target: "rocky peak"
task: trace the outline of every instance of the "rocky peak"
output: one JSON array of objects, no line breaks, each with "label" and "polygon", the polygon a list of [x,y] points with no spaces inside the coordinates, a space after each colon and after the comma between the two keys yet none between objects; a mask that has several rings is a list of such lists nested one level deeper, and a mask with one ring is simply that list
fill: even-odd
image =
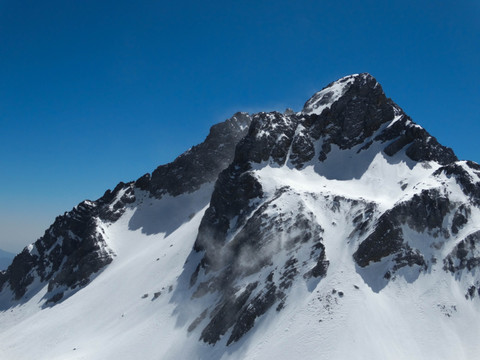
[{"label": "rocky peak", "polygon": [[[233,162],[218,177],[210,203],[200,225],[194,249],[202,257],[190,278],[194,298],[217,292],[221,298],[217,309],[213,309],[210,322],[203,331],[200,339],[213,344],[233,326],[232,334],[227,343],[234,342],[251,327],[255,319],[276,303],[281,310],[290,282],[299,275],[308,281],[313,277],[318,281],[329,271],[328,253],[323,244],[324,224],[318,224],[314,213],[305,210],[306,206],[288,186],[278,188],[274,193],[266,191],[261,179],[254,174],[260,169],[286,167],[301,170],[310,165],[320,174],[325,174],[324,168],[342,166],[347,174],[360,161],[366,164],[364,172],[380,152],[387,157],[397,155],[407,161],[435,161],[440,164],[447,164],[457,160],[452,150],[441,145],[421,127],[415,124],[393,101],[386,97],[381,86],[371,75],[365,73],[348,76],[332,83],[308,100],[302,112],[296,113],[263,112],[254,114],[247,134],[237,145]],[[380,218],[376,231],[370,235],[354,256],[359,266],[367,266],[370,261],[378,261],[389,255],[398,257],[397,269],[414,264],[424,265],[420,256],[404,244],[401,229],[403,223],[395,219],[403,216],[415,229],[436,228],[437,222],[445,217],[449,209],[445,201],[436,201],[438,194],[434,191],[426,191]],[[374,203],[339,197],[330,198],[326,196],[322,201],[331,204],[333,214],[342,206],[355,213],[357,221],[364,220],[358,227],[360,233],[370,226],[376,207]],[[259,285],[264,279],[246,284],[244,278],[253,279],[252,273],[265,271],[271,274],[263,287]],[[309,248],[309,255],[301,260],[294,251]],[[273,258],[284,256],[289,260],[280,266]],[[293,213],[283,209],[285,202],[297,208]],[[406,214],[419,214],[419,223],[409,218]],[[249,290],[239,297],[234,296],[245,286]],[[352,180],[345,177],[331,180]],[[314,196],[316,203],[323,196]],[[347,221],[344,226],[351,226],[352,222]]]},{"label": "rocky peak", "polygon": [[373,76],[367,73],[363,73],[361,74],[355,74],[344,77],[331,83],[321,90],[313,95],[305,104],[303,108],[302,113],[309,115],[314,114],[320,115],[324,110],[330,108],[331,105],[352,89],[351,93],[354,97],[355,94],[364,96],[373,90],[377,94],[383,94],[383,91],[380,85]]},{"label": "rocky peak", "polygon": [[324,135],[328,143],[334,144],[344,149],[361,143],[379,129],[382,124],[392,121],[397,113],[403,112],[391,100],[386,97],[380,84],[369,74],[364,73],[348,76],[330,84],[307,101],[302,112],[307,115],[311,115],[319,117],[316,123],[316,134]]},{"label": "rocky peak", "polygon": [[252,122],[246,136],[239,143],[235,157],[236,165],[272,161],[278,165],[288,164],[299,169],[316,161],[324,162],[334,146],[342,150],[352,149],[356,152],[367,150],[376,142],[387,156],[393,156],[403,150],[407,157],[415,161],[435,161],[443,165],[458,160],[452,150],[440,144],[420,126],[414,123],[391,99],[387,98],[380,84],[368,73],[347,76],[329,85],[307,101],[302,111],[298,113],[284,112],[257,113],[252,116]]},{"label": "rocky peak", "polygon": [[137,180],[137,186],[144,190],[148,190],[154,196],[159,197],[167,193],[174,196],[187,192],[191,192],[197,190],[203,183],[215,181],[219,173],[228,166],[233,158],[235,147],[239,140],[244,137],[251,122],[251,118],[249,114],[244,112],[238,112],[229,119],[221,123],[212,126],[208,135],[204,142],[193,147],[168,164],[159,166],[150,177],[148,174]]},{"label": "rocky peak", "polygon": [[435,161],[443,165],[458,160],[451,149],[443,146],[422,127],[414,123],[410,117],[396,104],[386,96],[381,86],[374,77],[367,73],[347,76],[334,82],[315,94],[306,103],[301,113],[311,117],[307,123],[312,123],[309,133],[313,141],[323,138],[319,159],[324,162],[333,144],[342,149],[350,149],[357,146],[359,152],[368,149],[375,141],[384,144],[383,149],[386,155],[392,156],[403,150],[409,158],[415,161]]}]

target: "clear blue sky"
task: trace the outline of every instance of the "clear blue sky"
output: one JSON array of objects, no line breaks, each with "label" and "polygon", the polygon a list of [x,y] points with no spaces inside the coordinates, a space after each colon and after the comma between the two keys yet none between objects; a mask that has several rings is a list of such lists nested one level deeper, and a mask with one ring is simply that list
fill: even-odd
[{"label": "clear blue sky", "polygon": [[207,136],[209,127],[238,111],[283,110],[288,106],[298,111],[311,95],[333,80],[351,73],[368,72],[375,76],[389,96],[442,143],[452,147],[460,158],[480,161],[479,141],[480,119],[480,7],[479,1],[231,1],[138,1],[0,0],[0,248],[15,252],[37,239],[55,218],[84,199],[96,199],[119,182],[133,180],[172,159]]}]

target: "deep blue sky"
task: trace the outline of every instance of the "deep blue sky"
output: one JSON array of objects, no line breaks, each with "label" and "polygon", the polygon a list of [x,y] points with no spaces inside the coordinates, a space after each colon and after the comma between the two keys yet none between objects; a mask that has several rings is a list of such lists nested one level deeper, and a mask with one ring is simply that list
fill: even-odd
[{"label": "deep blue sky", "polygon": [[351,73],[370,72],[383,86],[386,93],[442,143],[452,147],[460,158],[480,161],[478,146],[480,111],[480,6],[478,1],[234,1],[67,1],[32,1],[0,0],[0,248],[15,251],[36,240],[56,217],[86,198],[96,199],[119,182],[133,180],[172,159],[207,136],[209,127],[238,111],[283,110],[288,106],[298,111],[313,93],[338,78]]}]

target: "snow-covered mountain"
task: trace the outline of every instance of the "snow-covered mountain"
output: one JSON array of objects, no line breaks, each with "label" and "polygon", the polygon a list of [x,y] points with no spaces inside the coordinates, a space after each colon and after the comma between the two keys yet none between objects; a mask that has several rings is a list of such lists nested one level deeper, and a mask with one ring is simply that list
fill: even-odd
[{"label": "snow-covered mountain", "polygon": [[301,112],[239,114],[213,127],[203,143],[193,147],[176,159],[131,183],[121,183],[96,201],[85,201],[55,220],[44,236],[17,255],[8,269],[0,274],[0,358],[5,359],[320,359],[472,359],[480,352],[480,231],[480,164],[458,160],[455,154],[409,118],[398,105],[386,97],[379,83],[369,74],[355,74],[333,82],[307,101]]}]

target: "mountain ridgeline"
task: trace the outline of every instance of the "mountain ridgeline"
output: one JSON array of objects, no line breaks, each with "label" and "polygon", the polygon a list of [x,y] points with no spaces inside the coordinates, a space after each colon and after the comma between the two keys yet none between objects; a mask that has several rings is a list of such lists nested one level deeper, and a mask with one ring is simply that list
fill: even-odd
[{"label": "mountain ridgeline", "polygon": [[[342,288],[348,279],[361,279],[372,294],[380,294],[395,282],[413,286],[418,279],[450,279],[468,303],[477,302],[480,295],[480,231],[476,225],[480,216],[480,165],[470,161],[459,161],[451,149],[442,145],[386,96],[381,86],[371,75],[364,73],[345,77],[328,85],[307,101],[301,111],[242,113],[212,127],[204,142],[191,148],[171,163],[164,165],[132,182],[119,184],[96,201],[85,201],[56,219],[43,236],[16,256],[8,269],[0,273],[0,308],[5,311],[35,298],[41,309],[75,301],[78,291],[92,285],[123,256],[116,251],[116,240],[109,229],[125,222],[125,233],[136,231],[148,235],[163,234],[156,241],[168,241],[170,235],[180,231],[200,214],[194,233],[181,241],[189,247],[169,292],[169,304],[175,304],[174,316],[178,325],[190,340],[227,348],[239,342],[258,325],[296,305],[299,288],[329,301],[342,302],[344,292],[322,290],[334,282]],[[324,305],[322,316],[334,310]],[[360,291],[356,283],[351,291]],[[161,213],[155,207],[167,210]]]},{"label": "mountain ridgeline", "polygon": [[62,299],[65,291],[70,292],[86,285],[95,274],[111,262],[115,255],[108,247],[101,232],[97,226],[98,222],[115,222],[122,216],[126,209],[135,202],[135,190],[149,191],[150,196],[160,198],[165,194],[177,195],[197,190],[202,184],[215,181],[218,174],[231,162],[236,144],[245,133],[250,121],[249,115],[245,113],[237,113],[230,119],[211,128],[210,133],[204,142],[191,148],[171,163],[159,167],[151,174],[146,174],[134,182],[118,184],[113,191],[107,190],[101,198],[95,201],[86,200],[64,215],[57,217],[55,221],[42,237],[15,257],[11,266],[4,272],[0,273],[0,287],[4,288],[8,286],[13,293],[15,300],[19,301],[25,296],[35,278],[39,278],[41,284],[48,282],[48,290],[45,296],[46,303],[54,303]]}]

